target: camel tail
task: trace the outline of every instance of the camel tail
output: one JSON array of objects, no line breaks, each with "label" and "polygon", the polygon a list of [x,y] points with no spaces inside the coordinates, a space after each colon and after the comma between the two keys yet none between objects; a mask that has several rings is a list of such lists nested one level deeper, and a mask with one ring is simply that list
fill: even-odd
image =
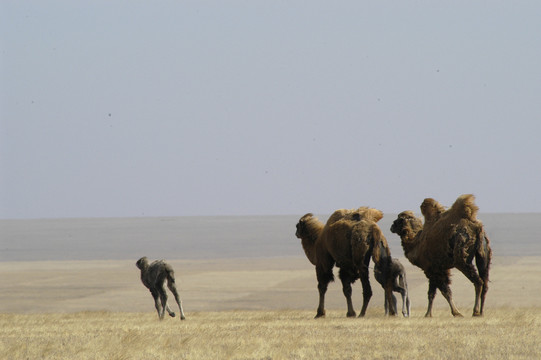
[{"label": "camel tail", "polygon": [[486,284],[489,280],[489,273],[491,262],[492,255],[492,251],[490,247],[490,241],[484,230],[484,229],[481,225],[477,231],[476,238],[476,251],[475,255],[476,263],[478,269],[479,275],[483,280]]},{"label": "camel tail", "polygon": [[458,197],[456,201],[448,211],[453,213],[456,217],[473,221],[477,221],[477,213],[479,209],[475,202],[475,196],[472,194],[466,194]]},{"label": "camel tail", "polygon": [[407,283],[406,276],[405,272],[399,274],[397,280],[399,288],[400,287],[406,290],[407,292]]},{"label": "camel tail", "polygon": [[375,264],[388,264],[389,267],[391,263],[391,254],[386,240],[378,225],[373,225],[369,237],[369,242],[372,246],[372,258]]}]

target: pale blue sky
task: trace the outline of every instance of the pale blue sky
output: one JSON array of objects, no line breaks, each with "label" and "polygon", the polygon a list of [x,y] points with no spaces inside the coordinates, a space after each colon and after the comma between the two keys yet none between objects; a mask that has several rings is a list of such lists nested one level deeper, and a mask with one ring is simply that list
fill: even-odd
[{"label": "pale blue sky", "polygon": [[389,213],[418,208],[424,197],[434,197],[449,206],[460,193],[475,193],[482,212],[541,212],[541,2],[537,1],[339,1],[52,1],[1,1],[0,6],[1,55],[0,72],[0,218],[280,214],[329,213],[335,209],[370,205]]}]

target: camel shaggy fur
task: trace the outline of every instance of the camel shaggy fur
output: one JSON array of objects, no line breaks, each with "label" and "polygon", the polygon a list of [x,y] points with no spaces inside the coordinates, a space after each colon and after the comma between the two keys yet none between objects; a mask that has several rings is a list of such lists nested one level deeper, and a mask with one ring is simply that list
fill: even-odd
[{"label": "camel shaggy fur", "polygon": [[[459,196],[451,208],[444,212],[440,211],[443,207],[433,199],[425,199],[420,209],[427,220],[425,224],[410,211],[401,212],[391,226],[391,232],[395,233],[400,236],[405,255],[412,264],[422,269],[429,281],[427,318],[432,316],[432,307],[437,288],[446,299],[454,316],[462,316],[454,304],[450,287],[450,268],[456,268],[460,271],[475,285],[475,303],[472,316],[481,316],[483,313],[485,298],[488,290],[489,272],[492,253],[483,225],[477,218],[478,207],[474,203],[475,197],[469,194]],[[471,262],[475,259],[476,267]]]},{"label": "camel shaggy fur", "polygon": [[173,294],[178,305],[181,314],[180,319],[184,321],[185,317],[180,298],[176,288],[174,273],[172,266],[167,263],[163,260],[158,260],[149,264],[147,257],[142,257],[136,262],[136,266],[141,270],[141,281],[150,290],[155,302],[155,307],[158,313],[159,319],[163,321],[165,309],[171,317],[175,317],[175,313],[170,308],[167,303],[167,294],[165,288],[165,283],[167,280],[167,285],[169,289]]},{"label": "camel shaggy fur", "polygon": [[[392,298],[393,281],[390,275],[391,254],[386,240],[376,222],[382,218],[382,212],[376,209],[363,207],[358,209],[348,210],[338,210],[332,214],[325,225],[310,213],[303,216],[296,225],[296,236],[301,239],[302,246],[309,261],[315,266],[319,293],[319,303],[316,318],[325,316],[325,294],[328,287],[328,283],[334,280],[333,269],[334,265],[340,268],[339,274],[347,304],[347,317],[356,316],[351,299],[352,291],[351,285],[360,278],[363,289],[363,304],[360,316],[364,316],[372,293],[369,278],[368,267],[371,257],[381,270],[386,297],[391,304]],[[395,312],[392,307],[389,313],[394,316]]]},{"label": "camel shaggy fur", "polygon": [[[410,304],[405,269],[398,259],[392,257],[391,261],[390,276],[393,280],[393,291],[401,294],[402,302],[402,313],[404,317],[409,317],[410,313]],[[374,272],[375,279],[384,287],[385,285],[385,281],[382,269],[380,269],[380,263],[375,265]],[[396,313],[397,304],[396,297],[392,293],[392,304],[389,304],[387,298],[385,298],[384,305],[386,315],[388,314],[391,307],[392,307]]]}]

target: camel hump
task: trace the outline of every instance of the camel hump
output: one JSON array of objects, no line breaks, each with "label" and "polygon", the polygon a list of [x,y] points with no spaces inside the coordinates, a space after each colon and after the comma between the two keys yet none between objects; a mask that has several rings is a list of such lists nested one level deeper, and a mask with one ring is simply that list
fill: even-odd
[{"label": "camel hump", "polygon": [[445,208],[439,202],[432,198],[426,198],[420,206],[421,212],[425,219],[425,222],[429,222],[438,220],[441,214],[445,212]]},{"label": "camel hump", "polygon": [[373,221],[377,222],[383,218],[383,212],[377,209],[362,206],[356,209],[340,209],[335,211],[329,218],[326,224],[329,226],[340,220],[359,221],[364,219]]},{"label": "camel hump", "polygon": [[383,212],[380,210],[374,208],[370,208],[366,210],[366,217],[367,219],[371,219],[372,221],[377,222],[383,218]]},{"label": "camel hump", "polygon": [[477,221],[477,213],[479,209],[475,202],[475,196],[472,194],[466,194],[459,196],[455,202],[452,206],[448,211],[453,213],[456,216],[460,218],[467,219],[473,221]]}]

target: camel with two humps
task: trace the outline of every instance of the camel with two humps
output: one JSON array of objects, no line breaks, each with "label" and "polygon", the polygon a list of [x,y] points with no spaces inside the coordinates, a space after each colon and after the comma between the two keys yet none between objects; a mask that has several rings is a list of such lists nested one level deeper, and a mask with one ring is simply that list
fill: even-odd
[{"label": "camel with two humps", "polygon": [[[391,227],[391,232],[395,233],[400,236],[404,254],[412,264],[422,269],[429,281],[427,317],[431,317],[433,301],[438,288],[449,304],[453,316],[462,316],[453,301],[450,286],[450,269],[456,268],[460,271],[474,284],[475,292],[475,302],[473,310],[473,316],[482,316],[484,308],[486,294],[488,290],[489,272],[492,253],[489,240],[482,223],[477,218],[478,207],[474,203],[475,198],[472,194],[460,195],[450,209],[445,210],[436,200],[429,198],[425,199],[421,206],[421,211],[426,220],[424,226],[421,219],[416,217],[411,211],[405,211],[399,214]],[[475,258],[475,266],[472,264]]]},{"label": "camel with two humps", "polygon": [[[296,225],[296,235],[301,241],[302,246],[309,261],[315,266],[319,295],[319,304],[317,309],[316,318],[325,317],[325,296],[329,282],[334,281],[333,268],[335,264],[339,269],[339,277],[342,283],[342,287],[347,304],[347,316],[352,317],[356,316],[351,297],[352,293],[352,285],[357,279],[361,280],[363,291],[363,302],[360,317],[364,316],[370,299],[372,295],[368,271],[371,258],[381,271],[381,277],[387,303],[392,304],[392,294],[394,282],[391,276],[391,254],[386,240],[377,223],[383,217],[383,213],[376,209],[363,207],[358,209],[348,210],[341,209],[334,212],[325,224],[318,220],[313,214],[309,213],[303,216]],[[395,316],[396,310],[390,305],[389,313]]]}]

